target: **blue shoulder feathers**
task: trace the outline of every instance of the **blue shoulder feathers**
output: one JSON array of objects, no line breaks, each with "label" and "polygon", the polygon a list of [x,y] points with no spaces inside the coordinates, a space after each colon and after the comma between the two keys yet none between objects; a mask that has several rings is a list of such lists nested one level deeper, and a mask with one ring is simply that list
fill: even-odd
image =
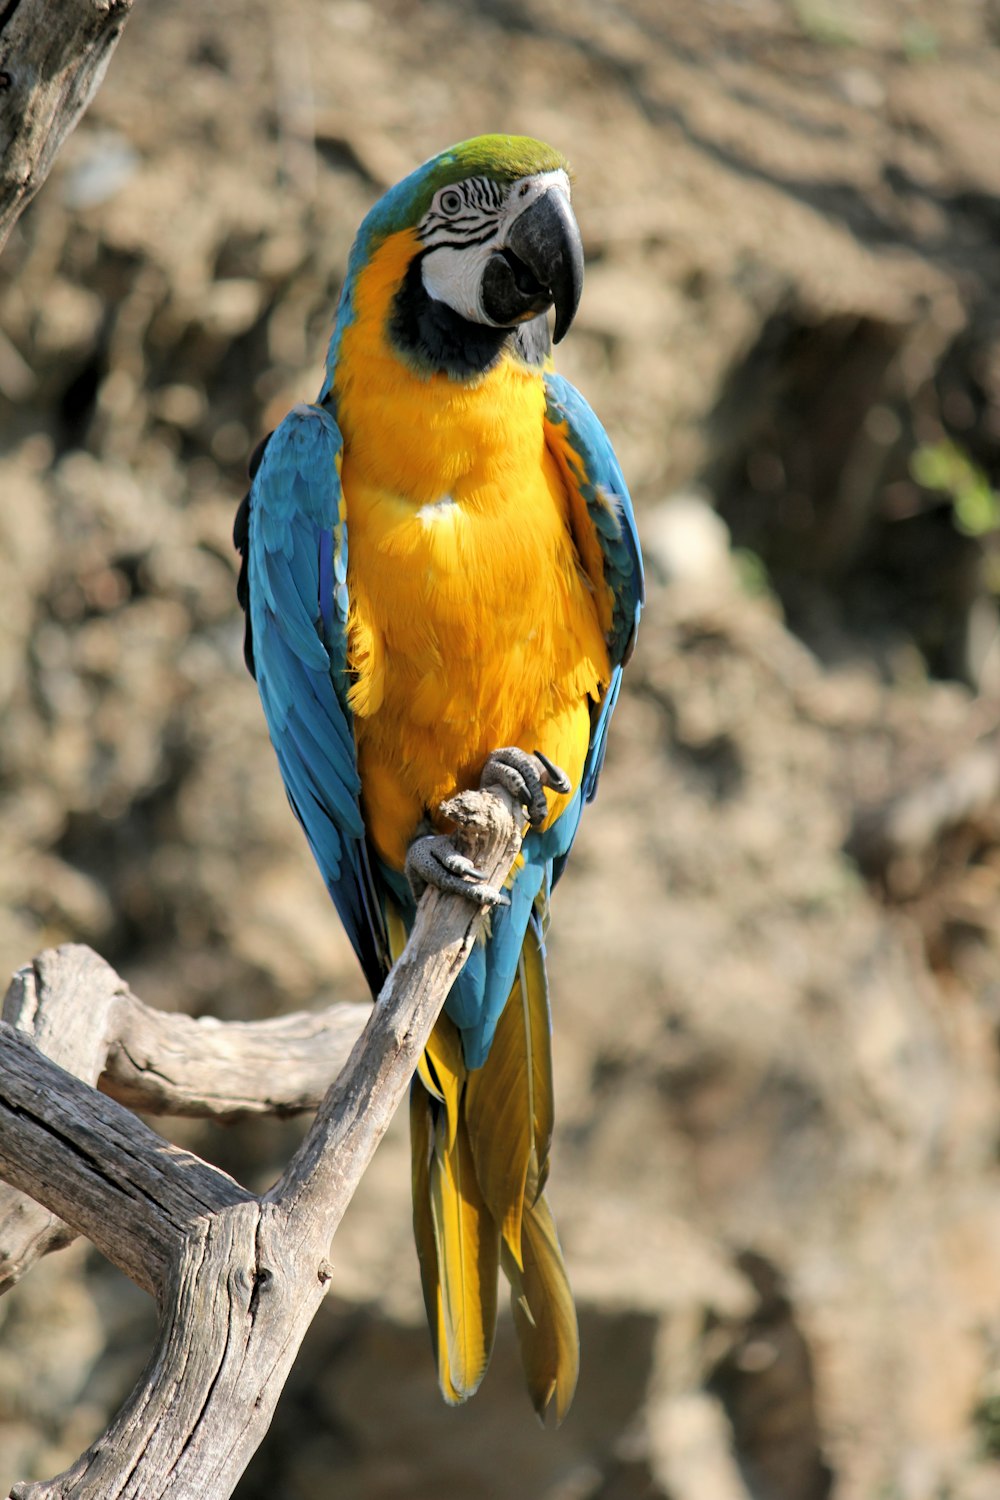
[{"label": "blue shoulder feathers", "polygon": [[[641,556],[632,503],[618,460],[603,426],[579,392],[564,378],[551,373],[545,375],[547,437],[561,465],[567,484],[581,502],[599,550],[604,582],[611,595],[611,618],[607,636],[612,672],[610,683],[594,715],[590,744],[581,791],[585,801],[593,800],[605,754],[607,730],[620,690],[622,671],[632,652],[644,597],[644,583]],[[556,874],[560,873],[570,844],[566,843]]]},{"label": "blue shoulder feathers", "polygon": [[341,437],[335,422],[323,407],[301,405],[294,408],[268,440],[250,490],[246,550],[249,578],[249,616],[253,665],[270,734],[289,797],[374,994],[378,993],[388,968],[388,944],[362,817],[352,721],[347,701],[347,531],[340,483]]}]

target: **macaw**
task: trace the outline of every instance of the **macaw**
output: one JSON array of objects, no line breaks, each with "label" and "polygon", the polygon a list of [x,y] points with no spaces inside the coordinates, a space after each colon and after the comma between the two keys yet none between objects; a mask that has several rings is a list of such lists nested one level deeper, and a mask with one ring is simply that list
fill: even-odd
[{"label": "macaw", "polygon": [[[623,668],[631,652],[644,591],[632,503],[608,437],[582,396],[552,370],[549,310],[557,343],[571,325],[582,289],[583,257],[565,158],[530,138],[494,135],[462,142],[428,161],[387,192],[365,217],[351,252],[318,401],[294,407],[251,461],[252,485],[236,520],[248,651],[285,788],[375,997],[405,940],[427,882],[490,906],[489,920],[446,1002],[411,1088],[413,1220],[422,1284],[443,1396],[454,1404],[476,1391],[489,1361],[496,1319],[498,1270],[507,1275],[528,1389],[539,1414],[561,1420],[572,1399],[578,1372],[577,1317],[545,1188],[553,1123],[550,1016],[544,942],[552,888],[562,873],[585,804],[595,793]],[[484,771],[519,797],[528,823],[521,853],[503,892],[489,887],[452,845],[439,806],[454,793],[477,783]]]}]

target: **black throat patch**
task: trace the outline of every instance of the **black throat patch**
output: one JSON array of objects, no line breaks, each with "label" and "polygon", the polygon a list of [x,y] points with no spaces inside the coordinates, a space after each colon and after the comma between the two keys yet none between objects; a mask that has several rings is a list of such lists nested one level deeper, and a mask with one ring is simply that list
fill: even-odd
[{"label": "black throat patch", "polygon": [[499,363],[508,350],[530,367],[542,367],[550,351],[551,342],[547,319],[543,314],[513,328],[495,328],[469,321],[445,304],[430,297],[423,284],[421,269],[422,255],[411,262],[404,281],[394,301],[388,325],[389,336],[404,358],[426,373],[444,373],[457,380],[465,380],[485,373]]}]

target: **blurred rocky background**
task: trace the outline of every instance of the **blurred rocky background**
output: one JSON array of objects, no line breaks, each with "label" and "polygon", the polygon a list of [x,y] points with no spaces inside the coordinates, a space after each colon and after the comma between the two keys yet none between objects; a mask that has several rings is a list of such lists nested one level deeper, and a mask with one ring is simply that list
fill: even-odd
[{"label": "blurred rocky background", "polygon": [[[363,992],[355,964],[285,803],[242,652],[230,531],[250,449],[294,400],[313,396],[349,244],[363,212],[388,184],[451,141],[492,129],[535,133],[570,154],[589,267],[582,309],[559,362],[599,409],[631,478],[649,562],[650,602],[601,784],[556,903],[552,940],[559,1120],[551,1191],[581,1309],[584,1375],[564,1428],[541,1432],[522,1393],[508,1324],[481,1393],[457,1413],[437,1398],[410,1240],[405,1123],[389,1135],[334,1246],[334,1294],[316,1322],[240,1500],[426,1500],[995,1500],[1000,1494],[1000,800],[1000,498],[1000,10],[994,0],[370,0],[162,0],[138,5],[101,91],[0,260],[0,966],[9,971],[50,943],[89,941],[153,1004],[249,1018]],[[80,1244],[40,1265],[0,1306],[0,1483],[52,1474],[100,1432],[146,1358],[153,1317],[144,1297]],[[276,1176],[301,1127],[277,1122],[219,1130],[177,1126],[176,1137],[261,1188]]]}]

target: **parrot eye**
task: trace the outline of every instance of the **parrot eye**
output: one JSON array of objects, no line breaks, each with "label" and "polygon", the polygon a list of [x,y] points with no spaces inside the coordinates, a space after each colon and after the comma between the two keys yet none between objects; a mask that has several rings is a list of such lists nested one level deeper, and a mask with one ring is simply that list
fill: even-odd
[{"label": "parrot eye", "polygon": [[464,206],[461,194],[456,189],[448,189],[441,194],[439,205],[441,212],[450,217],[458,214]]}]

